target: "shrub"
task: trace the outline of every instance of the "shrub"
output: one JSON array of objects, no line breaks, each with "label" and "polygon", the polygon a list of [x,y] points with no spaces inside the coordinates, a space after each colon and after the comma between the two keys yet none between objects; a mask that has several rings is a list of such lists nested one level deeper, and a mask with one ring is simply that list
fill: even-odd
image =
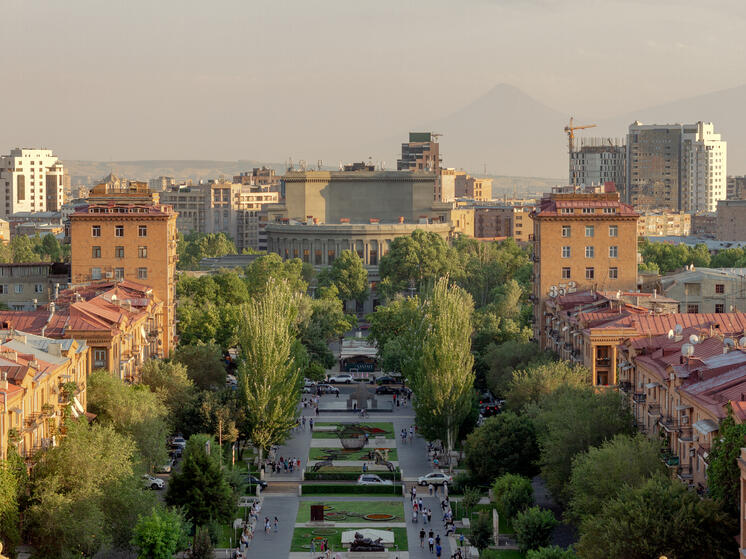
[{"label": "shrub", "polygon": [[526,553],[527,551],[547,546],[550,542],[551,536],[557,522],[552,512],[548,510],[544,510],[536,506],[519,513],[515,517],[512,522],[516,537],[519,544],[519,548],[522,553]]},{"label": "shrub", "polygon": [[480,488],[478,483],[468,471],[458,473],[454,476],[452,484],[448,488],[449,494],[456,494],[460,495],[464,493],[467,488],[474,488],[478,489]]},{"label": "shrub", "polygon": [[365,486],[336,484],[302,484],[302,495],[328,494],[349,493],[353,492],[358,493],[390,495],[394,494],[401,495],[401,484],[396,484],[392,486]]},{"label": "shrub", "polygon": [[493,499],[497,506],[499,512],[509,518],[513,518],[517,513],[521,512],[530,507],[534,504],[533,488],[529,479],[518,475],[510,474],[506,474],[496,479],[492,487],[492,493]]},{"label": "shrub", "polygon": [[534,550],[529,550],[526,554],[526,559],[577,559],[575,552],[571,549],[566,550],[558,546],[550,546],[548,547],[544,547]]},{"label": "shrub", "polygon": [[491,514],[486,511],[481,511],[475,520],[473,520],[471,525],[470,540],[474,546],[478,548],[480,551],[486,548],[490,545],[493,534],[493,528]]},{"label": "shrub", "polygon": [[[306,471],[304,475],[304,479],[310,481],[355,481],[362,475],[362,471],[358,472],[312,472]],[[401,471],[391,472],[387,472],[377,471],[374,473],[384,480],[401,480]]]}]

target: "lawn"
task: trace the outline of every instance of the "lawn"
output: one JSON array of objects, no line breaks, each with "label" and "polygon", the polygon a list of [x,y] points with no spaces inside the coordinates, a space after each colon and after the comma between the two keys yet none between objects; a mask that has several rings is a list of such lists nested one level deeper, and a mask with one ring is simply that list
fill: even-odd
[{"label": "lawn", "polygon": [[[290,552],[308,552],[310,549],[310,543],[312,538],[326,538],[332,551],[343,551],[341,543],[341,533],[347,529],[329,528],[296,528],[293,533]],[[406,528],[379,528],[382,530],[394,531],[395,550],[406,551],[408,547]]]},{"label": "lawn", "polygon": [[[372,429],[376,429],[383,432],[378,432],[370,433],[370,437],[381,436],[390,439],[395,439],[393,424],[390,422],[368,422],[364,423],[359,423],[358,425]],[[334,439],[338,438],[336,432],[332,431],[313,431],[313,438],[320,439]],[[346,424],[340,424],[332,422],[316,422],[314,426],[335,426],[339,425],[343,426]]]},{"label": "lawn", "polygon": [[351,502],[341,501],[324,501],[322,497],[317,497],[319,501],[300,501],[296,523],[310,522],[310,506],[316,504],[324,504],[329,509],[324,511],[330,515],[325,519],[330,522],[370,522],[374,524],[379,522],[366,520],[363,515],[375,513],[391,515],[397,517],[390,522],[401,522],[405,520],[402,501],[355,501]]},{"label": "lawn", "polygon": [[[309,460],[325,460],[325,453],[332,451],[338,454],[335,460],[342,461],[364,461],[375,462],[366,455],[373,449],[367,448],[359,450],[346,450],[339,448],[322,448],[312,447],[309,452]],[[397,461],[398,459],[397,449],[389,449],[388,456],[389,461]]]}]

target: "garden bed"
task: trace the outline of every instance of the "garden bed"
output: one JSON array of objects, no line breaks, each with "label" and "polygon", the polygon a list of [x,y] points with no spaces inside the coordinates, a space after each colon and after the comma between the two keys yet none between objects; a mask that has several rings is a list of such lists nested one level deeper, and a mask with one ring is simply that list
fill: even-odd
[{"label": "garden bed", "polygon": [[[374,447],[370,446],[360,450],[347,450],[340,448],[323,448],[311,447],[309,453],[309,460],[314,460],[319,461],[325,459],[325,455],[331,452],[336,453],[338,457],[333,460],[339,461],[367,461],[374,464],[374,460],[367,457],[368,453],[372,451]],[[396,448],[388,449],[388,461],[398,461],[398,454]]]},{"label": "garden bed", "polygon": [[[369,429],[369,438],[373,439],[377,437],[381,437],[391,439],[395,439],[393,423],[389,422],[363,422],[356,425]],[[334,427],[338,426],[343,427],[350,424],[345,423],[323,422],[316,422],[314,426],[312,437],[316,439],[338,439],[336,431],[315,431],[316,427]]]},{"label": "garden bed", "polygon": [[333,495],[337,496],[342,495],[361,496],[402,495],[401,484],[397,483],[391,486],[387,485],[375,486],[364,486],[353,484],[323,484],[315,483],[309,484],[307,483],[302,485],[302,495]]},{"label": "garden bed", "polygon": [[[310,552],[310,543],[313,538],[326,538],[332,551],[344,551],[341,542],[341,533],[350,529],[338,528],[296,528],[293,533],[290,550],[292,552]],[[408,551],[408,545],[406,528],[374,528],[380,530],[393,531],[395,546],[390,549],[402,551]],[[320,551],[317,546],[316,551]]]},{"label": "garden bed", "polygon": [[310,521],[310,505],[322,504],[326,506],[325,513],[325,520],[329,522],[369,522],[376,525],[379,521],[364,517],[370,514],[381,514],[393,517],[385,520],[389,522],[405,522],[403,505],[401,501],[324,501],[322,497],[317,501],[300,501],[296,522],[303,523]]},{"label": "garden bed", "polygon": [[[304,473],[304,479],[310,481],[314,480],[325,481],[356,481],[363,472],[361,467],[357,466],[326,466],[321,468],[317,472],[312,472],[308,468]],[[376,475],[385,480],[390,480],[394,481],[401,480],[401,472],[398,468],[395,472],[377,470],[368,472]]]}]

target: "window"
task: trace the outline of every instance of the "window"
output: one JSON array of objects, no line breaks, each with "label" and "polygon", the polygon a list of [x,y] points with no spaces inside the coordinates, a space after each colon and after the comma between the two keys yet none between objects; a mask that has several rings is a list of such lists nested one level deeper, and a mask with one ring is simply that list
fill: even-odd
[{"label": "window", "polygon": [[716,284],[715,287],[715,293],[718,294],[724,294],[725,292],[725,285],[723,284]]},{"label": "window", "polygon": [[148,254],[147,247],[145,246],[139,246],[138,249],[138,257],[141,258],[147,258],[147,252]]},{"label": "window", "polygon": [[101,279],[101,268],[99,268],[93,267],[95,268],[91,268],[91,279],[93,280],[97,280]]},{"label": "window", "polygon": [[101,247],[99,246],[93,246],[92,249],[92,258],[101,258]]},{"label": "window", "polygon": [[122,225],[116,225],[115,228],[115,236],[118,237],[124,237],[124,226]]},{"label": "window", "polygon": [[560,213],[563,214],[573,214],[574,212],[573,208],[560,208]]},{"label": "window", "polygon": [[604,214],[615,214],[616,212],[616,208],[604,208],[603,211]]},{"label": "window", "polygon": [[612,258],[617,258],[618,256],[618,246],[610,246],[609,249],[609,257]]},{"label": "window", "polygon": [[332,265],[335,259],[335,251],[333,250],[328,250],[328,258],[327,263],[328,265]]},{"label": "window", "polygon": [[724,304],[715,304],[715,313],[719,313],[717,314],[723,313],[725,312],[724,308]]},{"label": "window", "polygon": [[106,367],[106,361],[107,349],[94,349],[93,353],[94,355],[94,367],[100,368],[102,367]]},{"label": "window", "polygon": [[120,280],[124,279],[124,268],[115,268],[114,273],[115,279]]},{"label": "window", "polygon": [[592,246],[586,246],[585,249],[585,257],[588,258],[594,258],[594,247]]},{"label": "window", "polygon": [[586,225],[588,226],[585,226],[585,237],[593,237],[594,235],[594,226],[590,225],[591,226]]},{"label": "window", "polygon": [[124,253],[124,246],[116,246],[115,249],[115,257],[120,259],[124,258],[125,254]]},{"label": "window", "polygon": [[561,274],[562,279],[570,279],[571,277],[571,268],[569,267],[563,267],[562,270],[562,276]]},{"label": "window", "polygon": [[314,256],[314,264],[317,265],[321,265],[322,263],[322,251],[320,250],[316,250]]},{"label": "window", "polygon": [[37,283],[34,287],[34,292],[37,293],[42,293],[44,292],[44,288],[43,284]]},{"label": "window", "polygon": [[569,225],[563,225],[562,227],[562,231],[561,236],[567,238],[571,237],[571,226]]},{"label": "window", "polygon": [[7,285],[2,284],[1,286],[0,284],[0,294],[7,294],[8,292]]},{"label": "window", "polygon": [[616,267],[610,267],[609,270],[609,279],[618,279],[618,268]]},{"label": "window", "polygon": [[138,279],[147,279],[147,268],[143,267],[139,267],[138,270]]},{"label": "window", "polygon": [[570,258],[571,256],[571,247],[569,246],[563,246],[562,249],[562,258]]},{"label": "window", "polygon": [[369,253],[369,264],[372,265],[377,265],[378,263],[377,251],[375,250],[370,250]]},{"label": "window", "polygon": [[14,288],[14,292],[17,294],[22,294],[24,290],[24,288],[23,284],[15,284]]},{"label": "window", "polygon": [[101,235],[101,229],[100,225],[93,225],[92,228],[92,237],[100,237]]},{"label": "window", "polygon": [[582,213],[585,214],[591,214],[595,213],[595,209],[593,208],[582,208]]},{"label": "window", "polygon": [[141,237],[147,237],[147,226],[145,225],[139,225],[138,228],[138,236]]},{"label": "window", "polygon": [[595,275],[593,267],[586,267],[585,270],[585,278],[589,280],[590,280],[594,279]]},{"label": "window", "polygon": [[310,263],[310,253],[309,249],[303,249],[303,255],[302,259],[304,263]]},{"label": "window", "polygon": [[609,228],[609,237],[618,237],[618,226],[616,225],[610,225]]},{"label": "window", "polygon": [[696,314],[698,313],[698,304],[688,304],[687,307],[687,313]]}]

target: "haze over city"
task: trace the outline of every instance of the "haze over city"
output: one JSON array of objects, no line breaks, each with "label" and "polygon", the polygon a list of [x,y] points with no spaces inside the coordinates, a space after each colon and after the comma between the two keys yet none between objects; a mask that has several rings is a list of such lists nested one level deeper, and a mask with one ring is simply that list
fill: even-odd
[{"label": "haze over city", "polygon": [[373,3],[261,1],[208,3],[196,2],[7,2],[0,23],[0,47],[13,64],[6,69],[5,112],[0,137],[2,147],[50,145],[65,160],[211,159],[283,162],[289,157],[328,164],[371,157],[392,167],[407,129],[431,129],[442,133],[444,164],[492,174],[561,177],[566,175],[566,142],[562,127],[570,116],[600,125],[594,134],[622,137],[634,118],[671,122],[713,121],[730,145],[730,172],[743,172],[746,149],[746,112],[743,107],[746,46],[742,32],[746,17],[746,4],[734,0],[708,3],[690,1],[620,2],[561,1],[381,1]]}]

